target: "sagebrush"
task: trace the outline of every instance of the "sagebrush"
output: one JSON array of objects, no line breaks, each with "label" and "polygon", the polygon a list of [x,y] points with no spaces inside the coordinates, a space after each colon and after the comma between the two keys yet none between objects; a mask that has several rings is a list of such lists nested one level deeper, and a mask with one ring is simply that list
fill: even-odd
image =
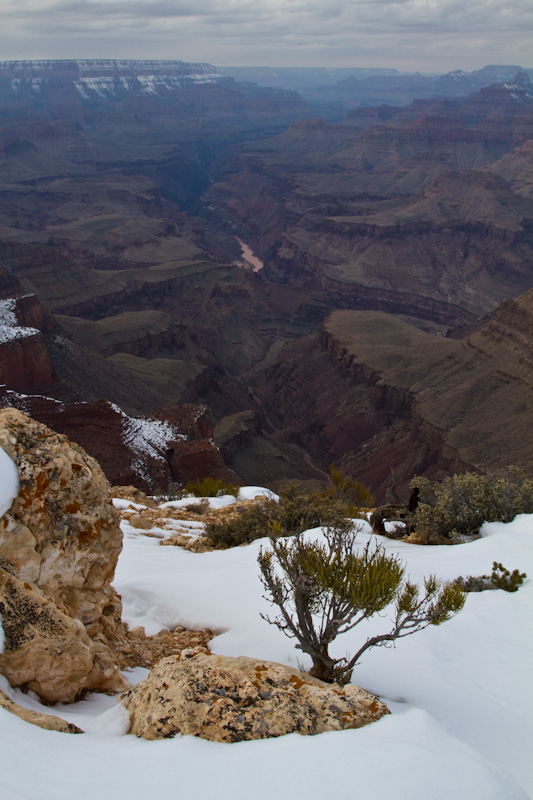
[{"label": "sagebrush", "polygon": [[420,489],[420,501],[416,510],[414,527],[417,534],[422,537],[436,534],[454,541],[460,541],[465,538],[476,536],[483,522],[510,522],[519,513],[533,513],[533,481],[529,480],[519,468],[511,467],[498,477],[493,478],[475,473],[465,473],[445,478],[441,483],[433,483],[426,478],[418,477],[411,482],[411,486]]},{"label": "sagebrush", "polygon": [[296,534],[313,527],[332,525],[350,527],[348,518],[359,515],[359,509],[352,505],[347,505],[335,496],[322,490],[308,492],[294,486],[281,489],[278,502],[272,499],[266,498],[250,506],[237,516],[222,523],[209,523],[206,527],[206,534],[214,544],[229,547],[251,542],[271,534],[287,536]]}]

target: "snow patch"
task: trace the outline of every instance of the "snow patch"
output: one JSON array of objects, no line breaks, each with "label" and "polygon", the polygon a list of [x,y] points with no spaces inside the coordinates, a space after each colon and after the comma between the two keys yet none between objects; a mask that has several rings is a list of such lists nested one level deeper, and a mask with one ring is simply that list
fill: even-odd
[{"label": "snow patch", "polygon": [[[186,440],[186,436],[178,432],[176,428],[168,422],[159,420],[130,417],[114,404],[109,404],[122,418],[122,442],[139,456],[151,457],[159,461],[165,461],[165,451],[169,441]],[[132,465],[137,470],[142,469],[142,458],[136,458]]]},{"label": "snow patch", "polygon": [[16,466],[12,460],[2,448],[0,448],[0,518],[11,508],[14,499],[18,496],[19,486],[18,471]]},{"label": "snow patch", "polygon": [[41,332],[37,328],[24,327],[19,324],[16,314],[16,299],[11,298],[0,300],[0,344],[13,340],[35,335]]}]

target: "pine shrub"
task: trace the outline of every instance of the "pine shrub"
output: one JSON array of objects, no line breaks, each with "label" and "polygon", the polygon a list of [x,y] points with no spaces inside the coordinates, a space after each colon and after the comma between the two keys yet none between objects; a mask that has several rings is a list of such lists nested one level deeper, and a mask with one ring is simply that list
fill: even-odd
[{"label": "pine shrub", "polygon": [[479,592],[489,590],[501,589],[508,592],[516,592],[527,576],[525,573],[520,573],[518,569],[514,569],[512,573],[501,564],[494,561],[491,575],[471,576],[457,578],[456,582],[461,589],[466,592]]},{"label": "pine shrub", "polygon": [[[347,532],[344,527],[331,526],[325,531],[324,542],[305,540],[301,534],[291,539],[270,537],[270,549],[260,551],[258,559],[262,580],[268,599],[280,613],[273,619],[263,616],[266,621],[277,626],[284,634],[297,640],[296,646],[311,657],[314,664],[309,674],[327,682],[348,683],[355,666],[364,652],[373,646],[391,646],[396,640],[431,625],[439,625],[452,617],[462,609],[466,596],[456,582],[442,585],[432,576],[425,580],[424,590],[404,578],[405,568],[396,555],[387,555],[381,545],[371,549],[369,544],[358,553],[354,552],[356,529]],[[354,655],[335,659],[329,653],[329,645],[338,635],[350,630],[366,619],[382,611],[391,603],[395,603],[391,629],[388,633],[369,637]]]}]

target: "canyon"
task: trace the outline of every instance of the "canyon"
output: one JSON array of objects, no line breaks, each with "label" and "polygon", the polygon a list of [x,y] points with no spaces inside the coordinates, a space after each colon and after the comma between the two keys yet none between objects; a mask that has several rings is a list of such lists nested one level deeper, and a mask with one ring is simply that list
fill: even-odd
[{"label": "canyon", "polygon": [[242,82],[209,65],[177,62],[0,62],[0,403],[19,408],[80,444],[101,463],[111,483],[135,485],[146,491],[164,491],[205,475],[275,487],[283,480],[323,481],[332,462],[365,481],[380,498],[394,490],[404,494],[414,473],[437,478],[457,470],[491,471],[515,463],[532,475],[533,463],[525,445],[532,421],[533,88],[526,70],[486,87],[472,84],[485,78],[456,76],[458,91],[404,103],[329,111],[309,93]]}]

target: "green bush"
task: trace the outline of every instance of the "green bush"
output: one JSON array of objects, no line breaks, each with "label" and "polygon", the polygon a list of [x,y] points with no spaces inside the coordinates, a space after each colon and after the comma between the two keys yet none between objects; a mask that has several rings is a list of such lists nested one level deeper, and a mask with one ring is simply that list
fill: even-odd
[{"label": "green bush", "polygon": [[[462,609],[466,596],[456,583],[440,585],[434,577],[426,579],[422,595],[418,586],[404,580],[405,568],[395,555],[387,555],[381,546],[371,549],[369,543],[359,554],[353,552],[357,531],[333,526],[326,529],[324,543],[306,540],[299,534],[291,540],[271,537],[269,550],[261,550],[258,558],[262,581],[270,601],[281,612],[273,619],[263,616],[266,621],[277,626],[284,634],[297,640],[297,647],[312,657],[311,675],[327,682],[348,683],[355,666],[364,652],[374,646],[391,646],[396,640],[431,625],[438,625],[449,619]],[[391,631],[368,638],[353,656],[334,658],[328,652],[329,644],[337,637],[395,602]]]},{"label": "green bush", "polygon": [[274,520],[279,525],[282,535],[293,535],[311,528],[336,524],[350,526],[346,517],[359,516],[359,509],[352,505],[348,505],[338,498],[319,490],[311,492],[304,491],[294,486],[289,486],[281,489]]},{"label": "green bush", "polygon": [[232,484],[226,484],[221,480],[210,477],[206,477],[202,481],[188,482],[185,487],[185,493],[197,497],[214,497],[227,494],[237,497],[240,487]]},{"label": "green bush", "polygon": [[511,466],[498,479],[474,473],[460,474],[445,478],[441,483],[431,483],[428,479],[417,477],[411,482],[411,486],[420,489],[420,499],[415,518],[415,532],[422,537],[434,534],[446,537],[452,541],[459,541],[463,538],[477,535],[483,522],[501,521],[510,522],[518,513],[533,513],[533,481],[527,479],[520,469]]},{"label": "green bush", "polygon": [[464,592],[479,592],[489,590],[501,589],[508,592],[516,592],[527,576],[525,573],[521,573],[516,568],[512,573],[500,563],[494,561],[491,575],[471,576],[457,578],[455,582]]},{"label": "green bush", "polygon": [[279,502],[266,498],[249,507],[239,515],[230,520],[220,523],[209,523],[206,527],[206,534],[214,544],[229,547],[246,543],[271,535],[294,535],[310,528],[331,525],[344,526],[347,530],[352,526],[347,517],[357,516],[360,510],[352,506],[348,506],[335,497],[322,491],[306,492],[293,485],[280,490]]},{"label": "green bush", "polygon": [[360,481],[349,475],[345,475],[341,468],[337,469],[332,463],[329,468],[331,485],[326,488],[326,493],[332,496],[346,504],[358,508],[370,508],[374,506],[375,502],[375,498],[368,488]]},{"label": "green bush", "polygon": [[217,547],[232,547],[248,543],[268,535],[273,520],[277,505],[275,501],[265,498],[248,507],[242,513],[227,521],[215,523],[211,522],[207,523],[205,534]]}]

